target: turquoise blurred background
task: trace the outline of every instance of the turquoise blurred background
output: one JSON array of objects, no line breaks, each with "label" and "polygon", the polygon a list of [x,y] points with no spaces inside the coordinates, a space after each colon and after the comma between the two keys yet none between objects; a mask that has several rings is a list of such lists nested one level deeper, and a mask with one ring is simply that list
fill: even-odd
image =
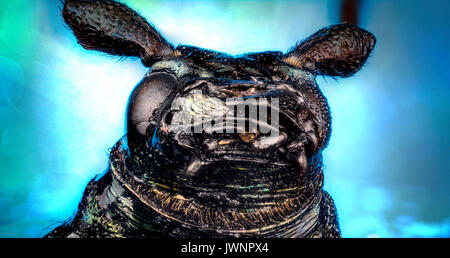
[{"label": "turquoise blurred background", "polygon": [[[366,66],[353,77],[348,79],[318,78],[318,82],[328,99],[333,115],[333,131],[330,143],[324,154],[325,166],[325,187],[335,199],[344,237],[450,237],[450,168],[449,164],[450,128],[450,53],[448,45],[450,41],[449,19],[450,1],[400,1],[366,0],[361,7],[360,26],[377,35],[378,43]],[[0,237],[39,237],[72,214],[88,181],[106,168],[108,150],[124,133],[124,121],[127,98],[146,70],[137,59],[122,60],[82,49],[64,24],[58,10],[59,0],[0,0]],[[126,0],[125,2],[149,19],[168,40],[175,44],[188,44],[235,54],[252,51],[277,50],[285,51],[320,28],[338,22],[340,1],[155,1]]]}]

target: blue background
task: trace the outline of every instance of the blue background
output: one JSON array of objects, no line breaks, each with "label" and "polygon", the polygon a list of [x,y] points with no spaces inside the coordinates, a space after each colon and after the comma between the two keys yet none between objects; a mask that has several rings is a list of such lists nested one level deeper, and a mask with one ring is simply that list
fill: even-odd
[{"label": "blue background", "polygon": [[[449,138],[450,53],[448,45],[450,41],[449,19],[450,1],[384,1],[366,0],[361,7],[360,26],[377,35],[378,43],[366,67],[350,79],[317,78],[318,82],[328,99],[333,118],[333,131],[330,143],[324,154],[325,166],[325,187],[335,199],[344,237],[448,237],[450,233],[450,193]],[[138,60],[129,59],[121,61],[103,54],[83,50],[63,23],[58,10],[59,0],[1,0],[0,8],[0,237],[39,237],[54,225],[70,216],[75,209],[87,182],[107,167],[107,151],[124,133],[124,117],[127,98],[133,88],[147,71]],[[285,51],[320,28],[338,22],[340,1],[149,1],[123,0],[146,17],[173,44],[189,44],[235,54],[252,51],[277,50]]]}]

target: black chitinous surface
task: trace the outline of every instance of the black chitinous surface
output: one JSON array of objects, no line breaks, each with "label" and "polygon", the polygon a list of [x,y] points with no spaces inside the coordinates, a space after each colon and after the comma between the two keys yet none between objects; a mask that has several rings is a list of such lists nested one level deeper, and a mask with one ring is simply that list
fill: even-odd
[{"label": "black chitinous surface", "polygon": [[[374,35],[351,24],[334,25],[321,30],[299,44],[286,54],[279,52],[264,52],[234,56],[190,46],[173,47],[139,15],[125,5],[113,1],[69,0],[64,2],[63,17],[83,47],[115,55],[139,57],[150,70],[134,90],[129,100],[127,118],[127,134],[113,148],[110,154],[109,169],[104,175],[91,181],[86,188],[75,217],[52,231],[45,237],[158,237],[162,236],[185,237],[341,237],[333,199],[322,189],[323,179],[322,150],[326,147],[330,134],[331,118],[327,102],[315,81],[317,75],[348,77],[358,71],[364,64],[375,44]],[[255,99],[247,102],[248,109],[229,123],[214,119],[226,114],[240,112],[224,104],[229,99],[233,101]],[[196,124],[181,123],[186,116],[212,122],[214,130],[204,126],[196,131]],[[252,120],[251,110],[257,110],[257,117],[266,116],[266,120],[257,121],[255,129],[239,122]],[[262,129],[275,128],[279,131],[274,137]],[[267,109],[265,113],[261,108],[261,102]],[[258,102],[258,108],[251,109]]]}]

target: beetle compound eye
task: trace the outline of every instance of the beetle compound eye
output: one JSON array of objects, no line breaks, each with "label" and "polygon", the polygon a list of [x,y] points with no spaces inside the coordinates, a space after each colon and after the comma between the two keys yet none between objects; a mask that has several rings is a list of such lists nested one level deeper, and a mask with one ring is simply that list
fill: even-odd
[{"label": "beetle compound eye", "polygon": [[177,83],[177,79],[172,75],[162,72],[155,72],[157,73],[152,73],[141,81],[132,93],[129,103],[128,112],[128,131],[137,131],[140,135],[145,135],[146,130],[154,116],[156,111],[166,100],[176,87]]}]

